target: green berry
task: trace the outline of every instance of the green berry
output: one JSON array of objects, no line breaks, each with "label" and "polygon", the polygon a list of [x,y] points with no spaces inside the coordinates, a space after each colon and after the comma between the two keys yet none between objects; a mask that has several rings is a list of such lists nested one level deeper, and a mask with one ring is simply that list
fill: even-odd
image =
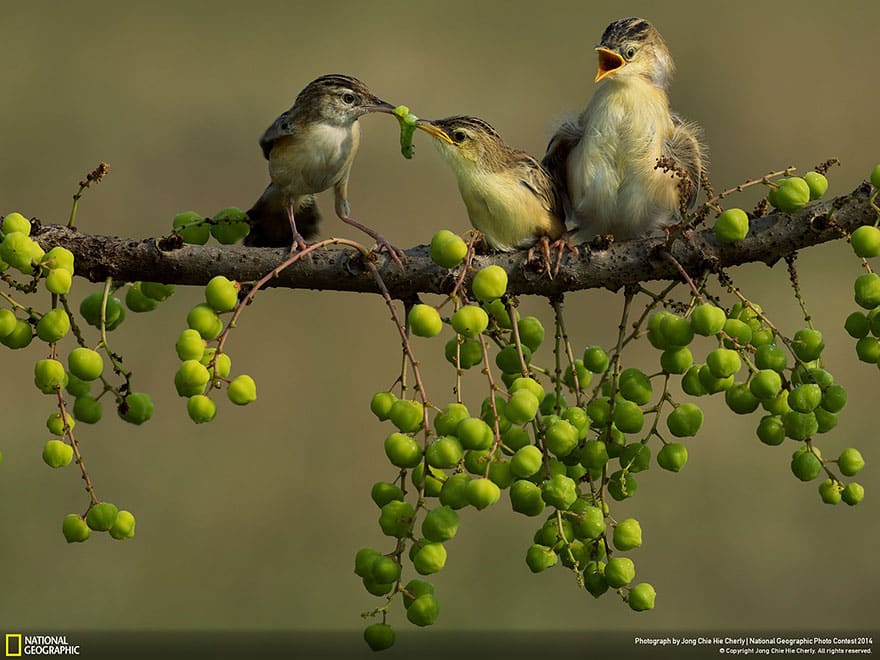
[{"label": "green berry", "polygon": [[615,548],[621,551],[627,551],[641,546],[642,542],[642,531],[639,522],[635,519],[629,518],[619,522],[614,528],[613,541]]},{"label": "green berry", "polygon": [[545,334],[545,330],[540,320],[533,316],[528,316],[519,320],[517,324],[518,331],[522,344],[533,352],[537,351],[543,341]]},{"label": "green berry", "polygon": [[398,399],[392,392],[377,392],[371,399],[370,407],[371,411],[381,421],[385,421],[389,418],[391,407]]},{"label": "green berry", "polygon": [[871,364],[875,364],[880,363],[880,340],[874,337],[863,337],[856,342],[856,353],[859,360]]},{"label": "green berry", "polygon": [[466,489],[471,477],[465,473],[459,473],[448,477],[443,483],[439,495],[439,500],[442,505],[448,506],[453,509],[460,509],[468,505]]},{"label": "green berry", "polygon": [[[47,428],[51,434],[58,436],[64,435],[65,429],[65,422],[62,418],[60,413],[56,412],[49,415],[46,422]],[[70,429],[73,429],[75,425],[75,420],[68,414],[66,417],[66,422]]]},{"label": "green berry", "polygon": [[775,415],[768,415],[761,418],[756,433],[760,441],[765,444],[771,446],[775,446],[781,444],[785,438],[785,430],[783,422],[781,418]]},{"label": "green berry", "polygon": [[816,409],[822,401],[822,391],[819,385],[810,383],[798,385],[789,392],[788,403],[792,410],[804,413],[810,412]]},{"label": "green berry", "polygon": [[593,373],[602,373],[606,371],[610,362],[608,354],[599,346],[594,345],[586,348],[583,355],[583,363],[585,367]]},{"label": "green berry", "polygon": [[123,540],[134,537],[135,533],[135,517],[128,510],[119,510],[115,520],[109,531],[111,537],[117,540]]},{"label": "green berry", "polygon": [[821,406],[827,411],[833,413],[838,413],[846,406],[848,396],[846,390],[842,385],[833,384],[825,389],[822,397]]},{"label": "green berry", "polygon": [[110,503],[102,502],[92,505],[87,514],[86,521],[88,527],[94,531],[108,531],[113,525],[118,514],[118,510],[116,506]]},{"label": "green berry", "polygon": [[660,327],[660,333],[669,347],[680,347],[687,346],[692,340],[694,336],[694,332],[691,326],[690,320],[674,314],[668,313],[662,317]]},{"label": "green berry", "polygon": [[355,566],[354,570],[355,574],[362,578],[369,576],[371,573],[372,566],[376,559],[382,556],[378,551],[372,548],[366,547],[357,551],[355,558]]},{"label": "green berry", "polygon": [[741,361],[737,352],[731,349],[719,348],[709,353],[706,358],[706,364],[714,377],[720,379],[726,378],[734,375],[741,369]]},{"label": "green berry", "polygon": [[849,505],[852,506],[859,504],[864,498],[864,487],[855,482],[851,482],[844,487],[841,495],[844,502]]},{"label": "green berry", "polygon": [[52,439],[47,441],[43,448],[42,457],[45,463],[53,468],[59,468],[69,465],[73,458],[73,450],[72,446],[58,439]]},{"label": "green berry", "polygon": [[799,177],[790,177],[780,181],[776,190],[776,193],[771,200],[771,204],[780,210],[787,213],[793,212],[805,206],[810,201],[810,189],[806,181]]},{"label": "green berry", "polygon": [[690,321],[694,333],[704,336],[710,336],[718,334],[723,328],[727,319],[724,310],[710,303],[704,303],[694,308],[691,314]]},{"label": "green berry", "polygon": [[672,434],[677,437],[691,437],[696,435],[703,423],[703,412],[697,405],[690,403],[684,403],[675,408],[668,416],[666,422],[669,429]]},{"label": "green berry", "polygon": [[786,436],[799,441],[805,441],[818,432],[818,423],[815,414],[811,412],[805,413],[795,411],[791,411],[782,415],[782,419]]},{"label": "green berry", "polygon": [[393,646],[395,641],[395,634],[392,628],[388,624],[380,623],[374,623],[365,628],[363,635],[365,641],[372,651],[380,651],[385,650]]},{"label": "green berry", "polygon": [[409,502],[391,501],[381,508],[379,523],[380,527],[385,535],[398,538],[402,538],[409,533],[409,529],[414,513],[414,508]]},{"label": "green berry", "polygon": [[644,373],[635,368],[630,368],[624,370],[619,377],[618,391],[623,398],[636,404],[641,405],[647,404],[651,400],[653,393],[650,381]]},{"label": "green berry", "polygon": [[494,441],[494,432],[485,421],[479,418],[470,417],[460,421],[456,429],[456,434],[465,449],[472,450],[485,450],[490,448]]},{"label": "green berry", "polygon": [[197,360],[187,360],[182,362],[175,374],[174,383],[179,396],[188,397],[204,393],[204,389],[210,379],[210,375],[207,368]]},{"label": "green berry", "polygon": [[675,347],[663,351],[660,357],[660,365],[664,373],[675,374],[684,374],[693,364],[693,356],[690,350],[686,347]]},{"label": "green berry", "polygon": [[514,482],[510,488],[509,494],[513,511],[528,516],[536,516],[543,512],[546,505],[542,495],[542,491],[540,487],[530,481],[523,479]]},{"label": "green berry", "polygon": [[629,592],[628,599],[628,603],[631,609],[635,611],[644,611],[653,609],[655,604],[656,592],[652,585],[648,583],[641,583],[632,587]]},{"label": "green berry", "polygon": [[678,443],[667,443],[658,453],[656,459],[661,468],[671,471],[676,472],[680,471],[686,463],[688,458],[688,453],[685,445]]},{"label": "green berry", "polygon": [[82,395],[76,397],[74,402],[73,413],[76,420],[86,423],[91,424],[97,423],[102,417],[102,403],[89,395]]},{"label": "green berry", "polygon": [[866,273],[855,279],[854,286],[854,294],[855,302],[860,306],[866,309],[873,309],[880,306],[880,276],[876,273]]},{"label": "green berry", "polygon": [[437,542],[442,542],[450,540],[456,535],[459,525],[459,517],[455,510],[447,506],[441,506],[429,511],[423,521],[421,528],[423,537],[430,541]]},{"label": "green berry", "polygon": [[446,469],[456,467],[463,458],[463,450],[461,442],[454,436],[439,436],[428,445],[425,451],[426,458],[429,466],[437,468]]},{"label": "green berry", "polygon": [[180,360],[184,361],[191,360],[200,361],[205,353],[206,343],[197,330],[192,329],[188,329],[183,331],[176,342],[175,346],[176,352]]},{"label": "green berry", "polygon": [[82,516],[75,514],[69,514],[64,517],[62,528],[63,535],[68,543],[79,542],[85,542],[89,537],[91,531]]},{"label": "green berry", "polygon": [[605,567],[604,575],[608,585],[614,588],[619,588],[627,585],[635,578],[635,566],[631,559],[624,557],[616,557],[609,560]]},{"label": "green berry", "polygon": [[773,343],[759,346],[755,353],[755,364],[758,369],[771,369],[778,372],[782,372],[787,366],[787,359],[785,351]]},{"label": "green berry", "polygon": [[561,510],[566,510],[574,503],[578,496],[576,484],[572,479],[564,475],[556,474],[542,484],[542,497],[547,504]]},{"label": "green berry", "polygon": [[880,163],[873,168],[870,176],[870,180],[872,185],[876,188],[880,189]]},{"label": "green berry", "polygon": [[384,444],[384,448],[386,455],[391,463],[396,466],[402,468],[410,468],[414,467],[420,463],[422,458],[422,450],[418,443],[410,436],[402,433],[393,433],[386,438]]},{"label": "green berry", "polygon": [[573,529],[574,533],[578,538],[589,540],[597,539],[605,532],[606,528],[605,517],[602,509],[594,506],[587,506],[573,521]]},{"label": "green berry", "polygon": [[809,196],[810,200],[818,200],[825,194],[828,188],[828,180],[824,175],[814,171],[811,171],[806,173],[803,177],[807,184],[810,192]]},{"label": "green berry", "polygon": [[467,305],[462,307],[453,314],[451,321],[454,330],[459,334],[466,338],[475,338],[488,328],[488,315],[481,307],[474,305]]},{"label": "green berry", "polygon": [[864,338],[871,330],[871,322],[865,314],[859,311],[855,311],[850,314],[845,321],[844,327],[846,331],[852,338],[859,339]]},{"label": "green berry", "polygon": [[238,303],[238,298],[241,287],[238,282],[231,281],[223,275],[217,275],[210,280],[205,288],[205,296],[207,304],[216,312],[225,312],[232,311]]},{"label": "green berry", "polygon": [[748,216],[742,209],[736,208],[732,208],[724,211],[718,218],[714,227],[714,231],[717,238],[721,243],[732,243],[744,239],[748,233],[749,227],[749,220]]},{"label": "green berry", "polygon": [[695,364],[688,369],[682,378],[681,383],[682,390],[687,394],[691,396],[703,396],[708,394],[700,379],[700,372],[705,365]]},{"label": "green berry", "polygon": [[19,212],[12,212],[3,217],[2,224],[2,233],[7,234],[18,232],[26,236],[30,234],[31,228],[31,224],[29,220]]},{"label": "green berry", "polygon": [[371,489],[371,498],[377,506],[382,507],[390,501],[403,501],[404,497],[404,493],[401,488],[391,483],[381,481],[375,483]]},{"label": "green berry", "polygon": [[585,467],[592,470],[597,470],[602,468],[609,459],[606,447],[604,443],[598,440],[590,440],[585,443],[579,455],[580,463]]},{"label": "green berry", "polygon": [[140,291],[147,297],[160,302],[167,300],[173,293],[175,289],[174,284],[165,284],[154,282],[140,282]]},{"label": "green berry", "polygon": [[16,327],[17,320],[13,312],[7,309],[0,309],[0,338],[5,338],[9,336]]},{"label": "green berry", "polygon": [[103,372],[103,360],[100,354],[94,350],[82,347],[79,347],[72,350],[68,357],[68,366],[71,374],[84,381],[92,381],[100,377]]},{"label": "green berry", "polygon": [[566,420],[560,420],[547,426],[545,434],[545,443],[547,450],[558,457],[568,456],[577,445],[579,440],[579,433],[577,428]]},{"label": "green berry", "polygon": [[413,565],[417,572],[422,575],[427,575],[435,573],[441,570],[445,565],[447,557],[447,552],[442,543],[437,542],[425,543],[413,558]]},{"label": "green berry", "polygon": [[399,578],[401,573],[401,566],[391,558],[386,556],[379,556],[372,563],[369,577],[373,579],[376,583],[385,584],[396,582]]},{"label": "green berry", "polygon": [[842,451],[838,459],[838,466],[842,474],[846,476],[853,476],[859,472],[864,466],[865,462],[860,452],[853,448],[847,448]]},{"label": "green berry", "polygon": [[637,404],[625,400],[621,400],[616,403],[613,412],[613,421],[617,428],[623,433],[637,433],[642,430],[644,423],[644,414]]},{"label": "green berry", "polygon": [[439,313],[435,307],[424,304],[416,304],[410,310],[408,316],[408,321],[410,329],[415,336],[430,338],[440,333],[443,324]]},{"label": "green berry", "polygon": [[736,414],[748,414],[755,411],[759,404],[759,400],[751,393],[749,384],[745,383],[740,383],[733,386],[725,391],[725,401],[728,407]]},{"label": "green berry", "polygon": [[804,328],[797,331],[793,336],[792,349],[797,357],[804,362],[809,362],[817,359],[824,348],[824,343],[822,333],[816,330]]},{"label": "green berry", "polygon": [[858,228],[851,234],[851,242],[853,249],[857,256],[864,258],[872,258],[880,255],[880,229],[874,226],[865,225]]},{"label": "green berry", "polygon": [[487,303],[500,298],[505,294],[508,282],[508,277],[506,271],[498,265],[491,265],[483,268],[475,275],[471,285],[471,289],[475,297],[481,302]]},{"label": "green berry", "polygon": [[36,362],[34,370],[34,381],[37,388],[45,394],[51,394],[55,393],[56,389],[64,386],[66,375],[63,364],[57,360],[51,359],[43,359]]},{"label": "green berry", "polygon": [[713,374],[708,365],[702,365],[698,373],[699,382],[706,392],[713,394],[718,392],[725,391],[734,385],[734,376],[729,376],[725,378],[718,378]]},{"label": "green berry", "polygon": [[141,313],[152,311],[158,306],[158,301],[148,297],[143,294],[140,287],[140,282],[135,282],[127,290],[125,298],[125,304],[132,312]]},{"label": "green berry", "polygon": [[210,422],[215,418],[217,410],[216,405],[208,396],[201,394],[197,394],[190,397],[187,402],[187,408],[188,414],[192,421],[198,424]]},{"label": "green berry", "polygon": [[451,403],[444,407],[440,413],[435,416],[434,421],[434,426],[438,435],[455,435],[458,425],[462,420],[470,417],[467,407],[459,403]]},{"label": "green berry", "polygon": [[192,211],[188,211],[175,216],[172,225],[174,230],[178,231],[184,242],[192,244],[203,245],[208,241],[210,234],[210,227],[202,221],[205,219],[199,214]]},{"label": "green berry", "polygon": [[[570,364],[564,372],[563,383],[573,390],[582,389],[588,388],[592,379],[592,374],[583,364],[582,360],[575,360],[574,365],[574,370]],[[575,379],[575,372],[577,376]]]},{"label": "green berry", "polygon": [[150,396],[145,393],[134,392],[127,395],[117,409],[119,416],[125,421],[137,425],[143,424],[151,418],[154,411],[154,405]]},{"label": "green berry", "polygon": [[513,424],[522,425],[534,419],[537,413],[540,403],[537,397],[529,389],[519,389],[512,394],[505,407],[505,415]]},{"label": "green berry", "polygon": [[[84,298],[80,306],[80,313],[87,322],[94,327],[101,328],[101,312],[103,297],[103,291],[97,291]],[[110,295],[107,300],[105,315],[105,326],[107,330],[113,330],[121,324],[125,317],[125,310],[120,300]]]},{"label": "green berry", "polygon": [[841,494],[843,487],[840,483],[835,480],[829,478],[821,482],[818,489],[822,501],[827,504],[835,505],[839,503],[842,498]]},{"label": "green berry", "polygon": [[418,579],[412,579],[404,586],[403,599],[405,608],[409,608],[414,601],[420,596],[434,593],[434,586],[430,583],[426,581]]},{"label": "green berry", "polygon": [[535,544],[529,547],[526,556],[526,564],[533,573],[539,573],[555,565],[558,560],[556,553],[550,548],[539,544]]},{"label": "green berry", "polygon": [[217,212],[212,219],[216,222],[210,226],[210,233],[220,244],[232,244],[244,238],[249,232],[250,228],[247,215],[237,207],[227,207]]},{"label": "green berry", "polygon": [[540,449],[533,445],[528,445],[516,451],[511,460],[511,470],[515,476],[522,478],[530,477],[538,472],[543,464],[543,455]]},{"label": "green berry", "polygon": [[70,327],[70,319],[66,311],[61,308],[55,308],[46,313],[37,323],[36,330],[37,335],[40,339],[49,343],[58,341],[68,334]]},{"label": "green berry", "polygon": [[415,432],[421,428],[424,420],[424,410],[423,406],[420,402],[401,399],[394,402],[389,412],[389,419],[399,430],[405,433],[410,433]]},{"label": "green berry", "polygon": [[72,285],[72,276],[71,272],[63,268],[57,268],[50,271],[46,278],[46,287],[49,292],[60,295],[65,295],[69,293]]},{"label": "green berry", "polygon": [[439,603],[433,594],[424,594],[415,599],[406,611],[406,615],[408,620],[415,625],[422,627],[432,625],[436,620],[439,614]]},{"label": "green berry", "polygon": [[187,316],[187,323],[188,327],[197,331],[203,339],[208,340],[214,339],[219,336],[223,328],[223,323],[212,307],[206,304],[199,304],[190,310]]},{"label": "green berry", "polygon": [[500,488],[488,478],[477,478],[468,482],[466,492],[467,498],[470,504],[479,510],[482,510],[498,501],[500,494]]},{"label": "green berry", "polygon": [[239,375],[231,381],[228,387],[227,394],[231,402],[237,405],[245,405],[257,399],[256,385],[252,377],[248,375]]},{"label": "green berry", "polygon": [[802,481],[809,481],[816,478],[819,474],[821,470],[821,463],[815,455],[805,447],[792,454],[791,469],[794,475]]},{"label": "green berry", "polygon": [[483,359],[482,346],[478,340],[470,339],[464,340],[460,345],[458,339],[454,338],[448,341],[445,345],[445,357],[454,367],[458,361],[460,369],[468,369],[481,363]]},{"label": "green berry", "polygon": [[429,251],[430,257],[436,264],[442,267],[451,269],[459,265],[463,260],[467,253],[467,245],[461,237],[448,230],[443,229],[436,233],[432,238]]},{"label": "green berry", "polygon": [[782,381],[781,377],[777,371],[769,369],[762,369],[754,375],[749,383],[749,387],[751,394],[761,401],[769,400],[775,398],[781,390],[782,386]]},{"label": "green berry", "polygon": [[7,233],[0,244],[0,258],[2,261],[26,275],[32,275],[34,271],[32,264],[34,260],[35,250],[34,251],[35,242],[22,232],[13,232]]}]

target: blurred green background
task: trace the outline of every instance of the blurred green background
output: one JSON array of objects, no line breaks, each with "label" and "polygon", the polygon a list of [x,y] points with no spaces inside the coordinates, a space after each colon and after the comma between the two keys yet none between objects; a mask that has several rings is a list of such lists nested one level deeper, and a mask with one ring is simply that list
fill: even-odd
[{"label": "blurred green background", "polygon": [[[702,124],[711,149],[712,179],[719,189],[792,163],[804,169],[837,154],[844,164],[832,170],[830,195],[852,191],[880,158],[876,122],[880,93],[874,72],[880,4],[863,2],[735,3],[503,2],[367,2],[3,3],[3,55],[0,70],[0,209],[65,222],[76,182],[103,159],[112,172],[80,204],[79,225],[85,231],[139,237],[167,233],[174,213],[191,209],[209,214],[228,204],[248,208],[269,178],[256,139],[308,81],[323,73],[342,72],[361,77],[380,96],[428,118],[468,112],[488,119],[509,142],[540,156],[558,119],[583,107],[593,90],[594,46],[609,20],[636,14],[652,19],[669,44],[679,69],[670,94],[674,109]],[[370,395],[391,385],[399,368],[399,343],[381,300],[371,296],[272,290],[259,296],[228,343],[234,370],[255,376],[260,400],[243,410],[222,402],[217,422],[193,426],[173,389],[174,342],[201,290],[182,290],[157,313],[130,319],[111,338],[135,374],[135,387],[153,394],[157,416],[142,428],[125,425],[108,410],[101,425],[76,428],[99,495],[137,514],[137,538],[121,544],[101,535],[82,545],[67,546],[60,533],[62,517],[86,506],[76,468],[52,472],[39,459],[52,402],[32,387],[30,374],[39,349],[2,353],[0,499],[2,588],[0,623],[7,629],[357,629],[360,612],[376,605],[351,572],[354,550],[366,544],[389,550],[368,492],[372,482],[394,476],[381,450],[388,429],[369,414]],[[837,429],[819,443],[828,456],[856,444],[869,464],[860,480],[869,492],[861,507],[827,507],[788,471],[791,446],[765,448],[753,435],[758,416],[732,418],[717,400],[705,401],[707,419],[682,473],[643,472],[637,497],[615,507],[615,515],[639,517],[646,545],[633,554],[640,577],[658,590],[657,610],[636,616],[611,595],[594,602],[563,569],[532,577],[522,560],[537,522],[510,513],[507,499],[484,513],[465,512],[445,570],[435,580],[443,608],[438,629],[863,629],[876,626],[880,597],[877,510],[877,369],[859,363],[841,323],[854,306],[850,285],[860,266],[844,244],[808,249],[800,260],[802,284],[817,326],[827,332],[827,364],[850,391],[850,404]],[[461,232],[469,226],[453,177],[421,135],[413,162],[399,156],[396,122],[381,115],[362,120],[363,140],[349,192],[355,216],[403,247],[425,242],[442,226]],[[733,272],[739,283],[790,334],[802,324],[782,267],[748,266]],[[574,346],[612,342],[620,296],[590,291],[566,299]],[[453,373],[442,362],[442,341],[417,341],[430,394],[439,403],[452,399]],[[322,195],[323,235],[359,236],[333,217],[331,197]],[[475,375],[466,381],[468,400],[476,406],[486,388]],[[629,361],[653,369],[657,354],[639,347]],[[525,300],[524,307],[550,321],[544,300]],[[78,299],[92,286],[77,280]]]}]

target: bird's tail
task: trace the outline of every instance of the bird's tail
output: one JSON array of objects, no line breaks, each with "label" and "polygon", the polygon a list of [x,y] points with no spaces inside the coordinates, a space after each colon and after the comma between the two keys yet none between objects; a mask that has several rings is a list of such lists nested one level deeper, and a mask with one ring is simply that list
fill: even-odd
[{"label": "bird's tail", "polygon": [[[286,207],[281,193],[274,184],[270,184],[247,213],[251,227],[249,234],[244,240],[244,245],[256,247],[283,247],[292,245],[292,234]],[[294,216],[298,232],[306,239],[310,239],[317,234],[320,215],[314,195],[305,195],[294,200]]]}]

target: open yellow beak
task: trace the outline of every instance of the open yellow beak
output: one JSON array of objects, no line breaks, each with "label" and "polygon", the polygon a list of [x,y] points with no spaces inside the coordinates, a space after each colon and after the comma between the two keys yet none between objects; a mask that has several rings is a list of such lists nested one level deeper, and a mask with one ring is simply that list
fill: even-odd
[{"label": "open yellow beak", "polygon": [[419,119],[416,125],[416,127],[428,133],[432,136],[449,144],[454,144],[453,140],[439,127],[429,120]]},{"label": "open yellow beak", "polygon": [[619,54],[615,52],[602,47],[597,47],[596,50],[598,54],[598,68],[596,77],[594,82],[597,83],[606,77],[612,74],[624,66],[626,62]]}]

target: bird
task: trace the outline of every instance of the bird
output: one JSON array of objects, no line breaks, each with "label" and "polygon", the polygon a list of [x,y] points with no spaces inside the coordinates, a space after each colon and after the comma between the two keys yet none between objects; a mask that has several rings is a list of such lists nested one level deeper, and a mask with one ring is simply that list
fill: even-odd
[{"label": "bird", "polygon": [[561,216],[562,206],[556,187],[548,173],[537,160],[524,151],[507,145],[495,129],[484,120],[471,116],[459,115],[436,120],[419,119],[416,127],[435,137],[435,145],[454,172],[472,226],[483,234],[489,246],[500,251],[509,251],[533,245],[539,239],[558,240],[566,230]]},{"label": "bird", "polygon": [[328,74],[320,77],[307,84],[297,96],[292,107],[278,116],[258,140],[264,156],[268,161],[270,183],[260,197],[247,212],[252,229],[243,243],[250,246],[290,246],[292,250],[306,248],[305,239],[315,237],[320,216],[315,194],[333,187],[336,215],[344,222],[372,236],[380,250],[386,250],[399,265],[402,252],[390,244],[377,232],[352,218],[348,195],[348,184],[351,170],[360,142],[360,118],[369,112],[391,113],[394,106],[374,95],[364,83],[354,77],[338,74]]},{"label": "bird", "polygon": [[575,240],[584,241],[609,234],[620,241],[657,233],[680,221],[684,211],[693,206],[706,172],[706,150],[701,141],[702,133],[698,125],[671,112],[667,92],[675,68],[667,44],[653,25],[642,18],[625,18],[611,23],[605,30],[597,47],[598,69],[595,80],[598,86],[587,106],[576,119],[563,122],[550,141],[542,163],[554,179],[563,199],[566,221]]}]

